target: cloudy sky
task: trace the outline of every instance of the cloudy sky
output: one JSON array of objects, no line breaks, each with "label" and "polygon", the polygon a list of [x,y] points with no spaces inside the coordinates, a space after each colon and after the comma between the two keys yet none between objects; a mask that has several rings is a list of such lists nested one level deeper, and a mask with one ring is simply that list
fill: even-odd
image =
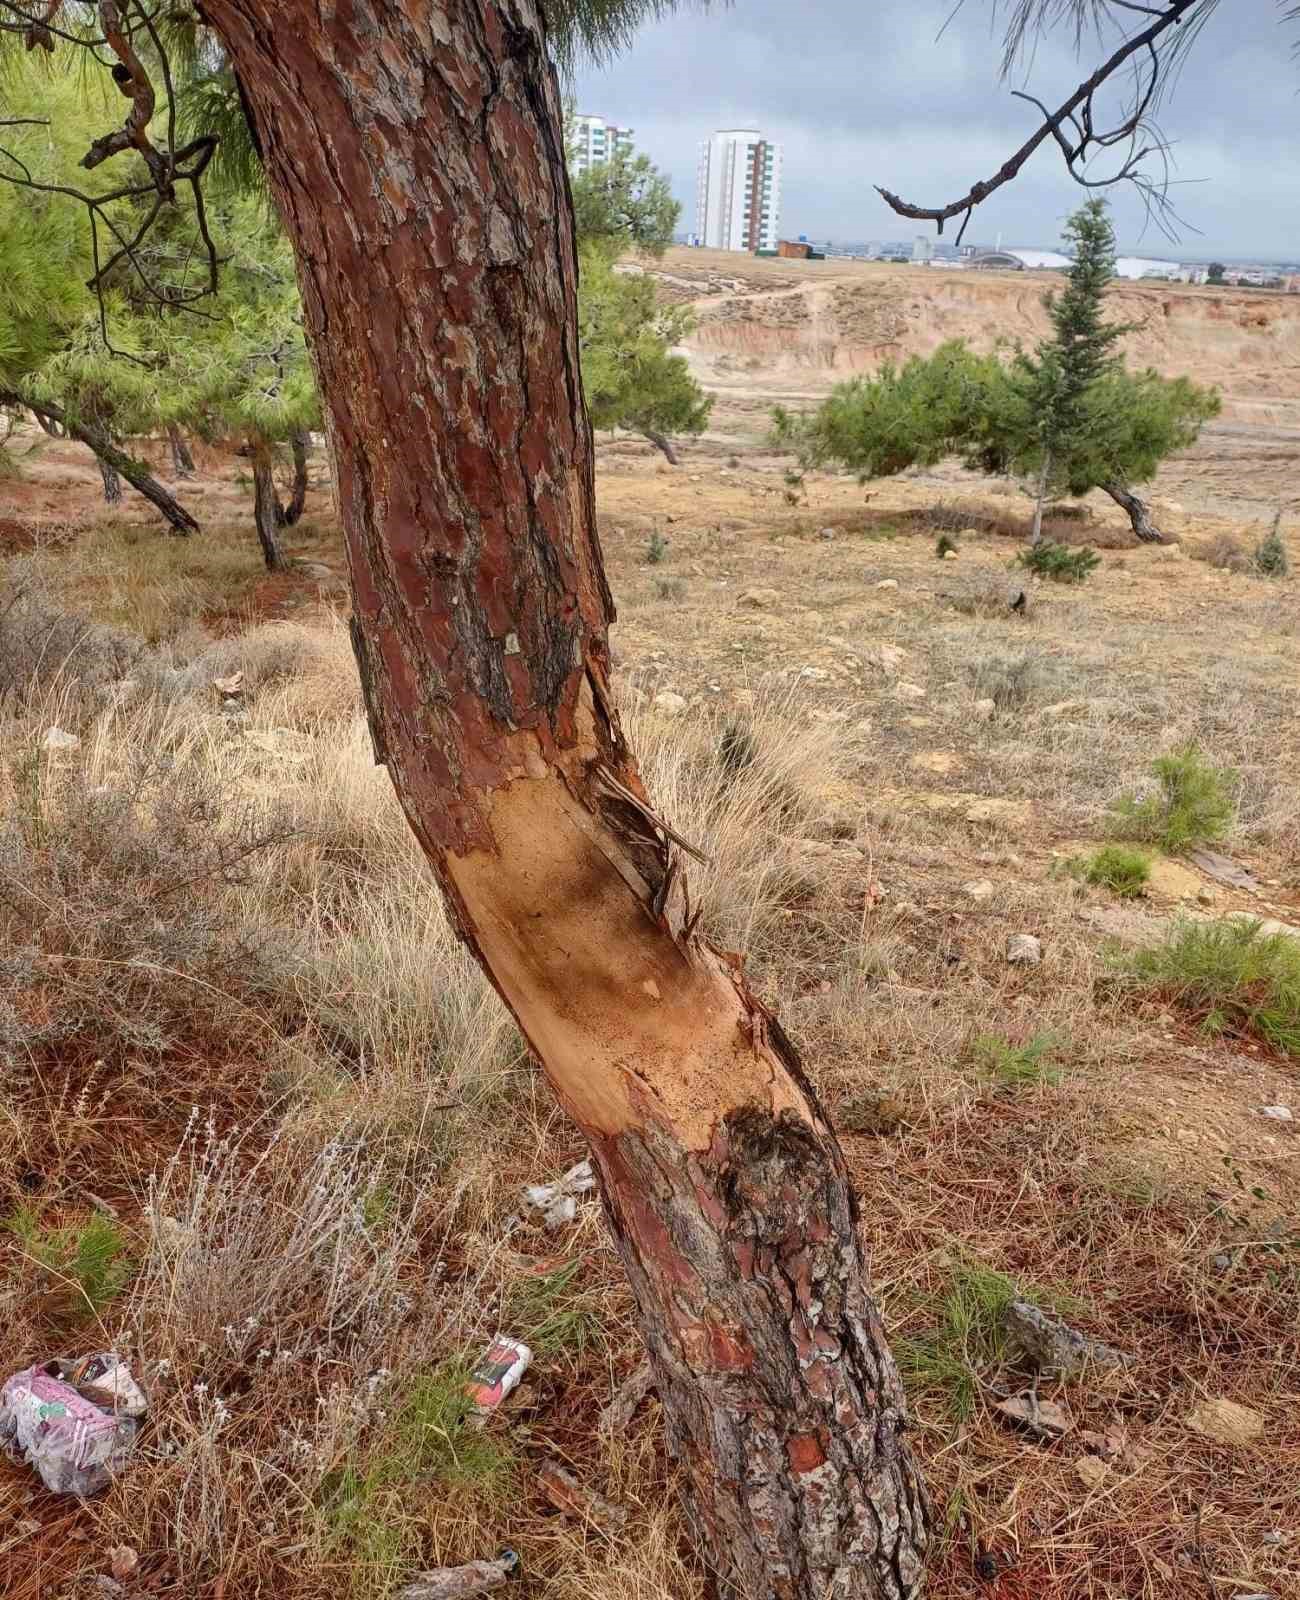
[{"label": "cloudy sky", "polygon": [[[991,0],[968,0],[945,29],[953,0],[738,0],[703,12],[688,10],[641,29],[631,49],[606,68],[581,70],[576,87],[578,108],[636,128],[636,145],[671,174],[686,228],[692,227],[698,142],[716,127],[755,125],[785,148],[782,233],[843,240],[912,239],[919,228],[891,213],[872,188],[877,182],[920,205],[946,204],[994,172],[1033,129],[1035,112],[1008,92],[1025,86],[1048,104],[1061,103],[1096,62],[1095,43],[1085,72],[1066,38],[1047,41],[1009,83],[999,80],[1000,49]],[[1184,221],[1179,245],[1171,247],[1145,219],[1136,195],[1114,195],[1120,248],[1158,255],[1300,258],[1300,62],[1290,54],[1300,26],[1282,24],[1278,0],[1220,0],[1159,118],[1174,147],[1177,207]],[[1020,175],[975,213],[966,240],[1052,246],[1063,218],[1082,198],[1049,141]]]}]

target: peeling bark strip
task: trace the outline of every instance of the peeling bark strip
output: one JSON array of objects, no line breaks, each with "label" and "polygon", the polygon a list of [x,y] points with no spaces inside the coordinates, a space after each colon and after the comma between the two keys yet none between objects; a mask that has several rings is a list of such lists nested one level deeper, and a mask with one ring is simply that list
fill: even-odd
[{"label": "peeling bark strip", "polygon": [[630,1276],[702,1555],[735,1600],[901,1600],[918,1592],[926,1532],[925,1498],[904,1444],[901,1393],[866,1286],[850,1185],[833,1135],[777,1023],[748,992],[737,963],[696,940],[684,874],[641,784],[609,698],[607,629],[613,613],[595,532],[591,441],[577,368],[575,251],[557,93],[534,0],[204,0],[246,92],[272,186],[297,255],[309,336],[326,405],[353,586],[353,632],[375,743],[466,940],[513,1011],[564,1104],[591,1140],[607,1212]]}]

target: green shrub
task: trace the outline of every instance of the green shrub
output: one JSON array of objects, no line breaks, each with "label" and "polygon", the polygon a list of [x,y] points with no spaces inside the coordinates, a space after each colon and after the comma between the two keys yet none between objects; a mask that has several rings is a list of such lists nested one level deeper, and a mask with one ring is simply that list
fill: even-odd
[{"label": "green shrub", "polygon": [[935,551],[936,559],[943,560],[947,554],[957,552],[959,548],[955,541],[948,534],[942,533],[936,542]]},{"label": "green shrub", "polygon": [[648,565],[659,565],[667,558],[668,550],[668,543],[657,529],[651,535],[647,546],[645,558]]},{"label": "green shrub", "polygon": [[1021,1299],[1067,1315],[1080,1309],[1068,1296],[1017,1283],[1010,1277],[976,1261],[959,1261],[952,1269],[948,1291],[936,1306],[936,1326],[921,1335],[894,1339],[893,1347],[900,1370],[914,1393],[942,1392],[956,1420],[964,1420],[973,1410],[980,1391],[979,1371],[1000,1363],[1007,1348],[1006,1313],[1013,1300]]},{"label": "green shrub", "polygon": [[1290,567],[1287,551],[1280,534],[1281,512],[1275,518],[1270,532],[1256,547],[1253,558],[1254,569],[1263,576],[1280,578],[1288,575]]},{"label": "green shrub", "polygon": [[685,597],[688,587],[685,579],[678,577],[658,578],[655,585],[657,597],[662,600],[680,600]]},{"label": "green shrub", "polygon": [[1011,1089],[1040,1085],[1057,1085],[1061,1076],[1060,1067],[1052,1059],[1059,1042],[1052,1034],[1034,1034],[1024,1045],[1016,1046],[999,1036],[983,1035],[976,1037],[972,1045],[972,1052],[980,1069],[1000,1085]]},{"label": "green shrub", "polygon": [[1224,838],[1234,817],[1236,773],[1231,769],[1215,767],[1204,758],[1194,743],[1155,760],[1151,768],[1158,785],[1150,794],[1121,796],[1112,809],[1112,830],[1120,837],[1152,843],[1172,854]]},{"label": "green shrub", "polygon": [[1112,958],[1119,977],[1192,1014],[1208,1032],[1258,1036],[1286,1053],[1300,1057],[1300,939],[1284,933],[1266,933],[1258,920],[1231,918],[1213,922],[1179,922],[1158,945]]},{"label": "green shrub", "polygon": [[114,1219],[99,1210],[81,1225],[45,1226],[31,1208],[23,1205],[8,1220],[6,1226],[16,1238],[22,1252],[52,1276],[54,1288],[64,1291],[74,1312],[95,1316],[121,1292],[134,1266],[127,1252],[127,1243]]},{"label": "green shrub", "polygon": [[1083,583],[1100,564],[1100,557],[1091,548],[1083,547],[1076,549],[1048,541],[1044,541],[1039,544],[1022,550],[1017,557],[1017,563],[1040,577],[1064,584]]},{"label": "green shrub", "polygon": [[1120,845],[1109,845],[1103,847],[1090,856],[1078,860],[1071,866],[1085,882],[1107,888],[1121,898],[1134,898],[1143,894],[1150,876],[1151,864],[1149,856],[1142,852]]}]

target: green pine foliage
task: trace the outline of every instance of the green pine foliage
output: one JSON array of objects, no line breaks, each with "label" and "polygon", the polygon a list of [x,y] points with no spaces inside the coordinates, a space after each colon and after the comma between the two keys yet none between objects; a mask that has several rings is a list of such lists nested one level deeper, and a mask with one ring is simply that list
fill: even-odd
[{"label": "green pine foliage", "polygon": [[1300,1056],[1300,941],[1285,933],[1266,933],[1259,922],[1248,918],[1230,918],[1214,922],[1183,921],[1175,925],[1160,944],[1114,958],[1113,964],[1121,980],[1189,1013],[1210,1033],[1257,1037],[1291,1056]]},{"label": "green pine foliage", "polygon": [[713,403],[693,378],[685,358],[672,353],[690,326],[690,313],[682,308],[664,307],[657,302],[654,282],[649,276],[616,272],[604,250],[587,248],[580,257],[578,320],[583,385],[594,428],[622,428],[671,436],[703,432]]},{"label": "green pine foliage", "polygon": [[1231,769],[1217,767],[1205,759],[1194,743],[1156,759],[1151,766],[1155,782],[1148,793],[1123,795],[1112,808],[1111,829],[1119,837],[1154,844],[1171,855],[1223,839],[1234,820],[1237,774]]},{"label": "green pine foliage", "polygon": [[972,1045],[974,1058],[981,1071],[1002,1088],[1012,1090],[1042,1086],[1055,1086],[1060,1082],[1061,1072],[1054,1059],[1059,1043],[1053,1034],[1041,1033],[1033,1036],[1023,1045],[1013,1045],[1000,1036],[988,1035],[976,1037]]},{"label": "green pine foliage", "polygon": [[1111,844],[1101,848],[1091,855],[1071,863],[1071,869],[1086,883],[1106,888],[1120,898],[1136,898],[1144,894],[1150,876],[1151,864],[1150,858],[1145,852],[1119,844]]},{"label": "green pine foliage", "polygon": [[1073,548],[1048,541],[1023,549],[1017,556],[1017,562],[1036,575],[1063,584],[1083,583],[1100,564],[1100,557],[1089,547]]},{"label": "green pine foliage", "polygon": [[44,1225],[32,1208],[23,1206],[12,1214],[5,1224],[25,1256],[48,1274],[50,1288],[65,1302],[73,1316],[97,1316],[124,1288],[133,1268],[124,1235],[114,1219],[98,1210],[83,1224]]},{"label": "green pine foliage", "polygon": [[[949,341],[928,358],[913,358],[900,367],[886,363],[875,376],[842,383],[815,411],[798,416],[778,407],[774,413],[774,443],[795,453],[805,466],[839,465],[855,471],[866,481],[957,456],[972,470],[1027,479],[1046,496],[1079,495],[1110,484],[1124,488],[1149,481],[1164,457],[1193,443],[1204,423],[1220,411],[1219,395],[1181,378],[1169,380],[1150,370],[1129,373],[1114,348],[1127,327],[1104,320],[1103,290],[1113,270],[1114,240],[1102,201],[1091,201],[1066,226],[1077,257],[1064,291],[1046,298],[1054,332],[1033,353],[1001,351],[978,357],[961,341]],[[1087,572],[1077,564],[1059,569],[1073,582]]]},{"label": "green pine foliage", "polygon": [[652,165],[647,155],[620,152],[607,161],[594,164],[570,180],[577,238],[586,246],[610,252],[615,258],[628,249],[659,258],[671,242],[682,209],[672,195],[669,179]]},{"label": "green pine foliage", "polygon": [[1274,578],[1286,577],[1291,569],[1287,550],[1280,533],[1281,511],[1276,514],[1270,533],[1257,545],[1253,555],[1253,563],[1256,571],[1262,576]]}]

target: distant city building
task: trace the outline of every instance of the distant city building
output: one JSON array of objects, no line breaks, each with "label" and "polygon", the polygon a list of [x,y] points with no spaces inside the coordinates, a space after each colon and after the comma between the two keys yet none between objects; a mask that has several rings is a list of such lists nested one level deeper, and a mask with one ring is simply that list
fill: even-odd
[{"label": "distant city building", "polygon": [[736,251],[776,251],[780,238],[782,147],[765,140],[757,128],[718,130],[711,139],[701,144],[697,180],[695,234],[705,247]]},{"label": "distant city building", "polygon": [[631,152],[634,129],[619,126],[599,116],[579,113],[573,120],[573,141],[567,157],[574,174],[581,174],[593,166],[612,159],[616,154]]},{"label": "distant city building", "polygon": [[933,247],[930,239],[924,235],[916,237],[912,249],[911,258],[913,262],[922,263],[928,263],[933,257]]}]

